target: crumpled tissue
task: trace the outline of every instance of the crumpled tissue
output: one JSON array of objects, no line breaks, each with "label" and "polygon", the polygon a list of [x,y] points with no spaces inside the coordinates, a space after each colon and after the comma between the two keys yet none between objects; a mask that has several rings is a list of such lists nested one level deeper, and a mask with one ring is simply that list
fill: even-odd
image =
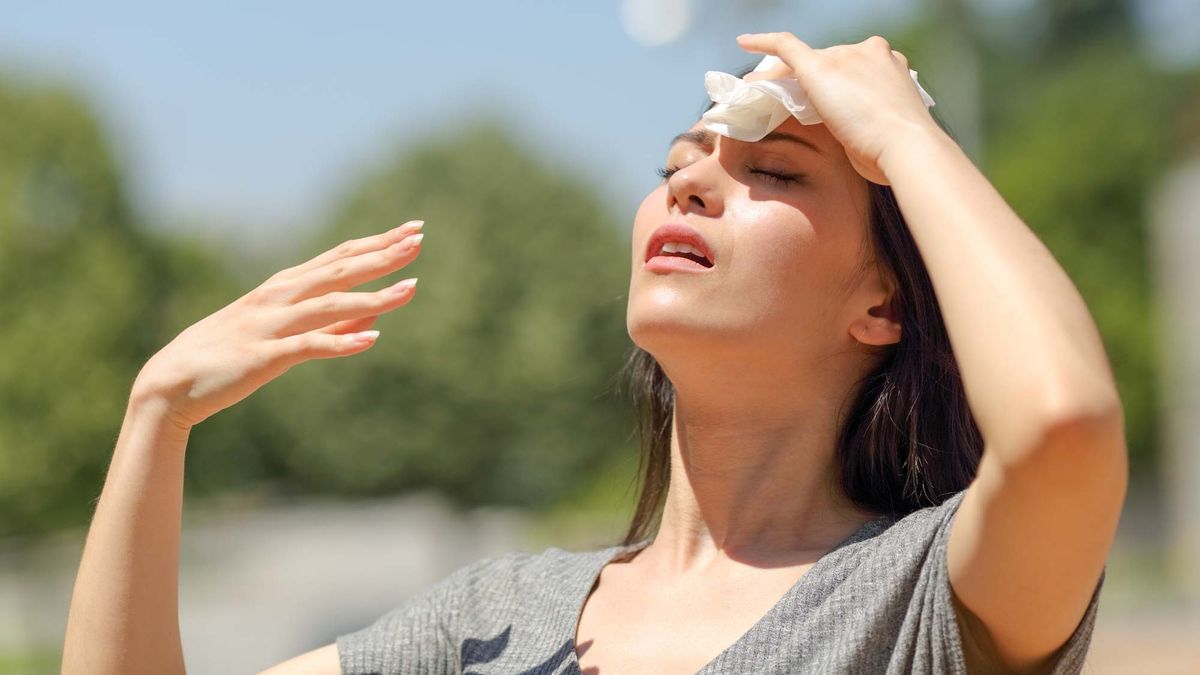
[{"label": "crumpled tissue", "polygon": [[[806,125],[822,123],[819,116],[795,78],[747,81],[728,73],[709,70],[705,75],[705,88],[715,105],[703,114],[704,126],[709,130],[740,141],[757,142],[785,121],[790,114]],[[768,54],[751,72],[767,71],[782,63],[780,58]],[[926,106],[931,108],[935,103],[917,81],[917,71],[910,69],[910,73]]]}]

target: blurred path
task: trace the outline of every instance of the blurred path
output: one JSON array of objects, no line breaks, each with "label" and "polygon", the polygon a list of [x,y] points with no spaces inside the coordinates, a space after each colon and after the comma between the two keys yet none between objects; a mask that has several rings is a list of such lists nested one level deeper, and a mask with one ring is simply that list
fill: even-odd
[{"label": "blurred path", "polygon": [[[186,515],[181,546],[180,599],[181,628],[188,669],[192,675],[250,673],[332,641],[336,635],[365,626],[415,593],[462,565],[484,557],[526,548],[522,533],[529,529],[527,515],[490,508],[457,515],[438,494],[423,493],[364,505],[311,502],[262,508]],[[60,651],[74,577],[82,549],[84,533],[74,533],[37,545],[33,550],[9,552],[0,557],[0,654],[24,651],[35,645]]]},{"label": "blurred path", "polygon": [[1102,603],[1084,672],[1096,675],[1200,675],[1200,621],[1181,612],[1168,610],[1130,611],[1107,610]]}]

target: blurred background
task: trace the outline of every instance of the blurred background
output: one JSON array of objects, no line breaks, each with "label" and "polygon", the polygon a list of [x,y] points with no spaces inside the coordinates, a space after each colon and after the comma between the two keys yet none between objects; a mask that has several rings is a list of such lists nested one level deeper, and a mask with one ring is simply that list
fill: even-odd
[{"label": "blurred background", "polygon": [[632,512],[637,451],[633,412],[616,377],[629,343],[624,324],[632,213],[655,184],[671,136],[692,124],[706,105],[705,70],[737,71],[760,60],[736,48],[738,33],[789,30],[816,47],[883,35],[908,56],[946,124],[1017,212],[1045,241],[1078,285],[1102,330],[1124,401],[1134,481],[1109,567],[1089,668],[1093,673],[1200,671],[1200,303],[1200,5],[1192,0],[847,0],[838,3],[768,0],[625,0],[620,2],[202,3],[5,3],[0,39],[0,673],[57,673],[71,585],[133,380],[145,360],[187,326],[234,300],[271,274],[339,243],[421,217],[429,236],[421,257],[399,275],[423,278],[412,305],[379,320],[379,344],[354,358],[308,362],[195,429],[188,449],[180,623],[191,673],[254,672],[361,627],[461,564],[511,550],[590,549],[616,544]]}]

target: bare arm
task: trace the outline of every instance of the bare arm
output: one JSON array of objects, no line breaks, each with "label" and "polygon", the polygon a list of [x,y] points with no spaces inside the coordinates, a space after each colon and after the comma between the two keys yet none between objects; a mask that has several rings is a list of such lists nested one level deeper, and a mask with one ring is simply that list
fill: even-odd
[{"label": "bare arm", "polygon": [[[403,283],[374,293],[350,293],[346,290],[409,264],[419,252],[419,224],[410,224],[385,233],[349,241],[309,261],[277,273],[252,292],[187,329],[150,359],[133,385],[127,411],[84,548],[70,608],[63,654],[62,673],[185,673],[178,621],[178,573],[185,450],[191,428],[216,412],[229,407],[304,360],[347,356],[367,350],[374,342],[373,334],[354,339],[381,314],[409,303],[415,291]],[[275,672],[337,672],[336,649],[327,647],[282,665]]]},{"label": "bare arm", "polygon": [[[190,430],[180,428],[164,417],[165,401],[133,395],[130,402],[85,548],[72,602],[62,666],[64,673],[185,673],[178,621],[177,589],[184,453]],[[262,675],[341,675],[335,643],[298,656],[265,671]]]},{"label": "bare arm", "polygon": [[178,564],[184,457],[189,432],[165,420],[162,400],[131,398],[87,539],[70,608],[62,668],[64,673],[153,672],[167,674],[184,672],[177,611]]},{"label": "bare arm", "polygon": [[1127,483],[1127,461],[1122,408],[1101,339],[1081,296],[1053,257],[952,140],[938,131],[916,131],[883,165],[931,276],[960,369],[970,405],[985,440],[985,452],[976,481],[968,488],[952,529],[948,553],[952,586],[979,638],[1011,669],[1033,669],[1067,640],[1079,622],[1095,588],[1115,534]]},{"label": "bare arm", "polygon": [[939,129],[915,128],[887,159],[885,171],[931,278],[960,369],[971,409],[994,459],[1014,468],[1032,459],[1048,430],[1089,420],[1098,421],[1111,431],[1120,411],[1116,387],[1099,333],[1081,296],[1057,261],[956,144]]}]

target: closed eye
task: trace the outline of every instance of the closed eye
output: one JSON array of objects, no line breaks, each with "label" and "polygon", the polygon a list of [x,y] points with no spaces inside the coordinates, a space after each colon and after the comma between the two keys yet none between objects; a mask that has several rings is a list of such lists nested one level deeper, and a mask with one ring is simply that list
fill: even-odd
[{"label": "closed eye", "polygon": [[762,176],[767,180],[778,185],[785,185],[793,183],[799,183],[802,177],[799,175],[785,174],[767,171],[748,166],[746,166],[749,173]]},{"label": "closed eye", "polygon": [[[799,183],[803,176],[798,175],[785,174],[767,171],[748,166],[747,169],[752,174],[763,176],[764,179],[779,185],[785,185],[793,183]],[[670,166],[657,168],[657,173],[664,181],[670,179],[680,168]]]}]

